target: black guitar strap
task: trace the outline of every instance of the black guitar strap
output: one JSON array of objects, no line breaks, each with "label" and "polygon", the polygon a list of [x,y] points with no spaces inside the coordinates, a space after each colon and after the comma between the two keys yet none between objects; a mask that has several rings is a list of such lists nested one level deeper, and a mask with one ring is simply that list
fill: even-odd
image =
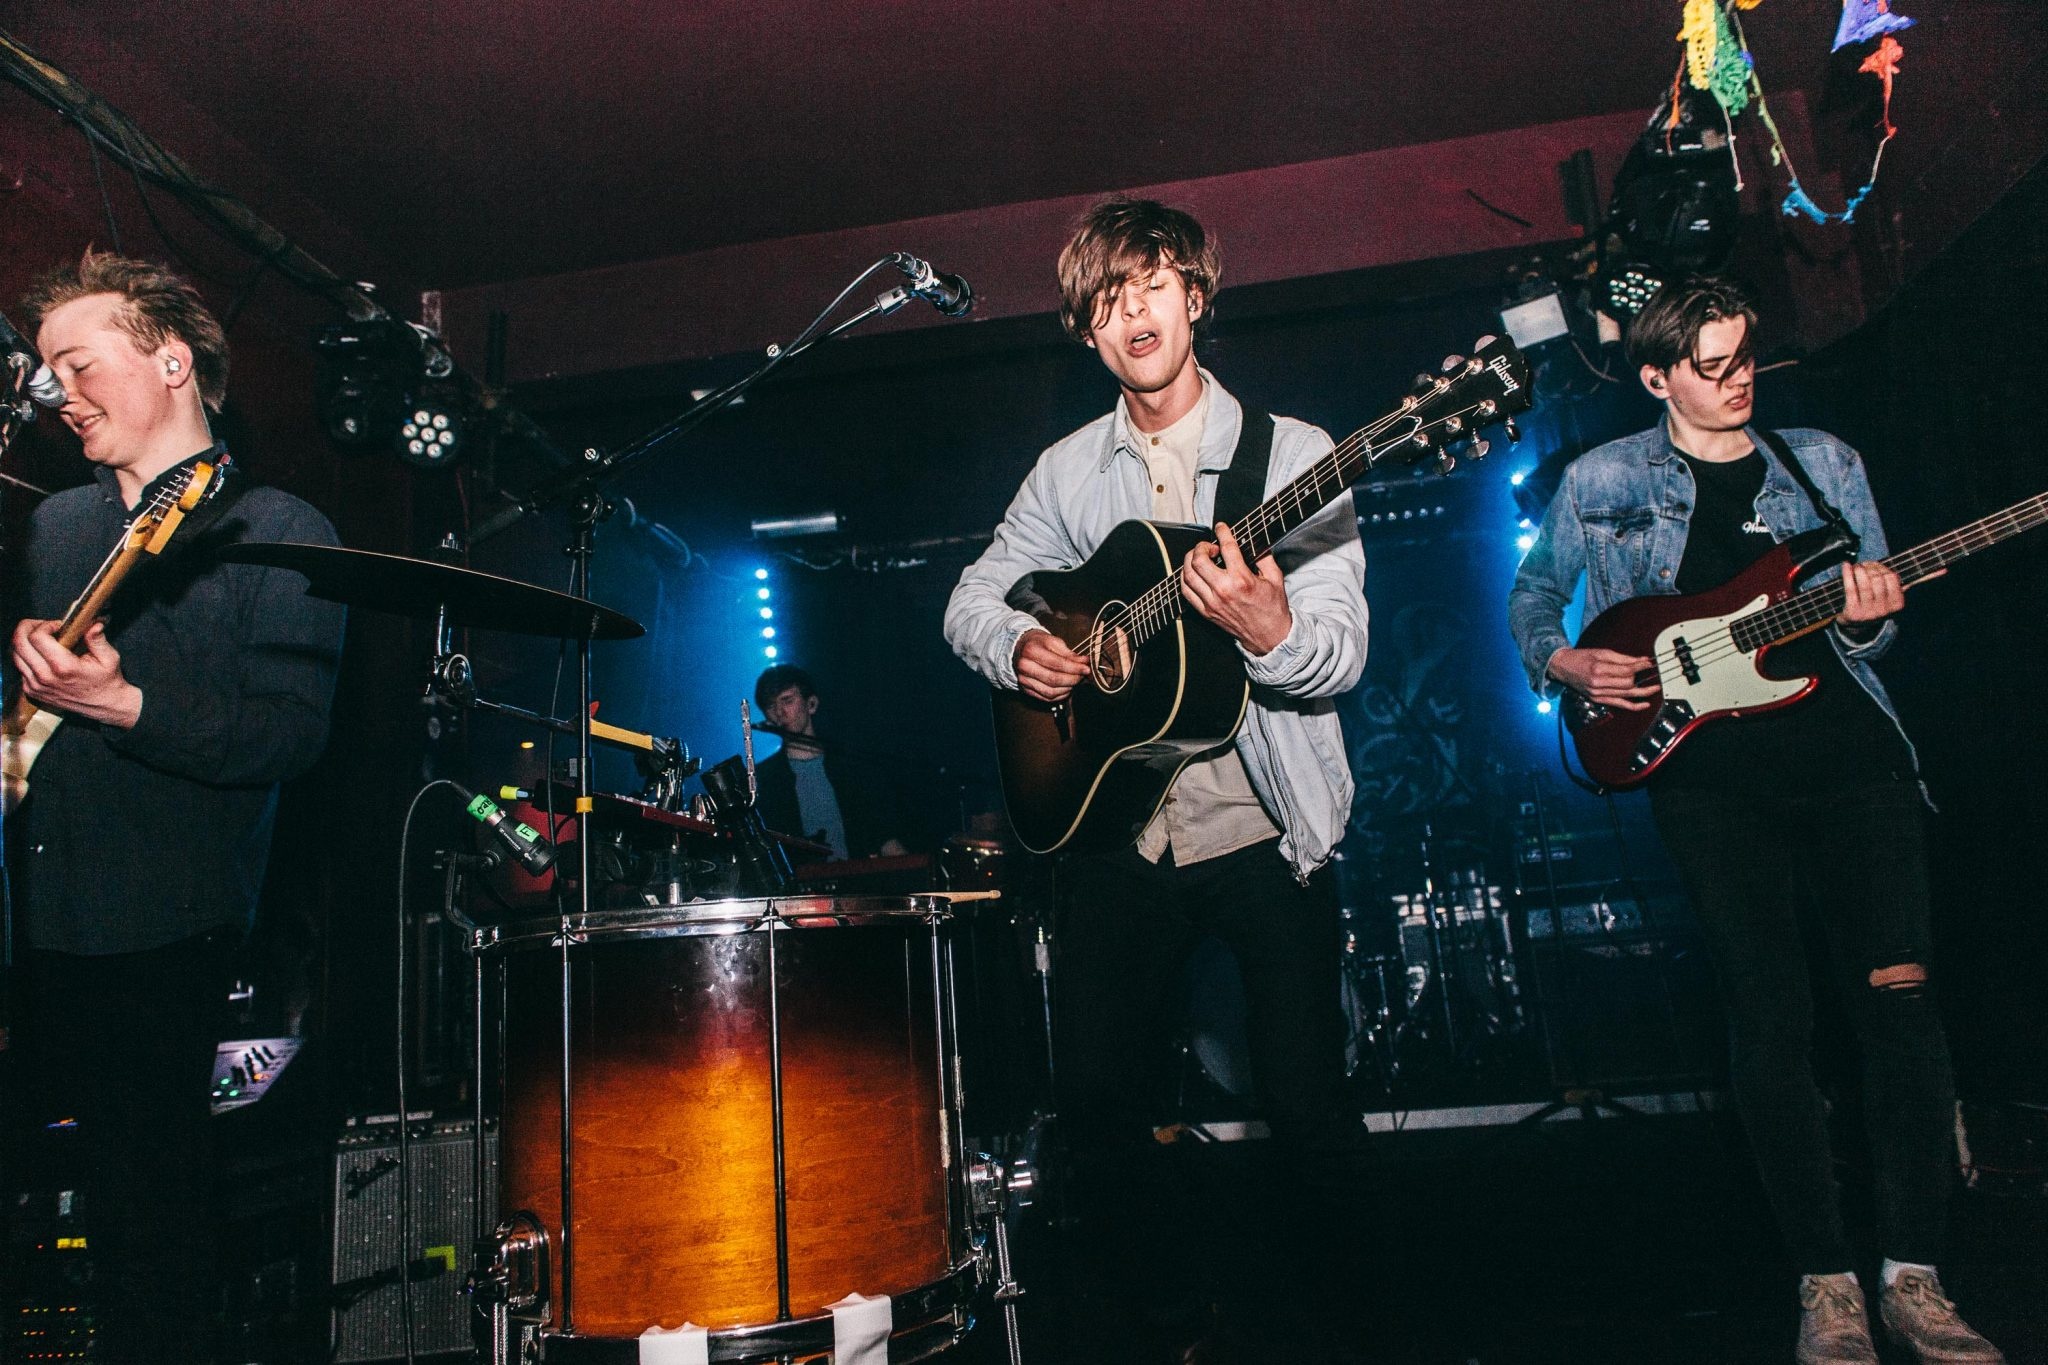
[{"label": "black guitar strap", "polygon": [[1231,524],[1262,503],[1276,425],[1272,416],[1262,411],[1244,408],[1240,437],[1230,463],[1220,476],[1214,503],[1213,520]]},{"label": "black guitar strap", "polygon": [[1776,456],[1800,486],[1823,521],[1848,529],[1846,520],[1837,508],[1822,495],[1781,434],[1775,430],[1759,429],[1759,433]]}]

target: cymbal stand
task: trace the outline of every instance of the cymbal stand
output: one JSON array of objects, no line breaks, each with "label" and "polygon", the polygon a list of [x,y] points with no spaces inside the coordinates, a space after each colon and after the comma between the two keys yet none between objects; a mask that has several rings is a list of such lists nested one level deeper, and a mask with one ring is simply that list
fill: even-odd
[{"label": "cymbal stand", "polygon": [[1448,1055],[1455,1058],[1459,1052],[1451,985],[1446,973],[1446,960],[1432,847],[1433,828],[1425,822],[1420,848],[1423,870],[1425,927],[1432,974],[1437,991],[1444,1032],[1443,1045]]},{"label": "cymbal stand", "polygon": [[[573,534],[567,553],[572,562],[570,594],[589,599],[595,528],[612,514],[613,505],[601,488],[621,471],[724,409],[770,372],[822,341],[835,339],[868,319],[895,311],[911,297],[905,288],[890,289],[856,315],[821,332],[822,323],[865,279],[898,263],[892,255],[877,261],[845,288],[793,344],[770,346],[766,361],[747,376],[707,396],[638,439],[607,453],[594,447],[583,450],[581,461],[521,496],[513,498],[469,533],[469,549],[529,514],[560,503],[568,507]],[[560,1189],[560,1313],[557,1330],[565,1336],[573,1333],[574,1283],[572,1153],[573,1123],[570,936],[575,927],[569,904],[563,900],[559,929],[561,1030]],[[592,906],[590,821],[595,805],[591,784],[591,744],[593,739],[591,625],[577,634],[578,703],[576,725],[578,754],[575,809],[579,822],[577,908],[587,923]]]}]

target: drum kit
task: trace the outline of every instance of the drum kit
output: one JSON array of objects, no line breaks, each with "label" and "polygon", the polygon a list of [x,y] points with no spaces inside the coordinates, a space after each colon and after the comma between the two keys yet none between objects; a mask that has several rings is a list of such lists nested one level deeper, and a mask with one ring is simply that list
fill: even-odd
[{"label": "drum kit", "polygon": [[[565,637],[588,643],[641,635],[639,623],[586,599],[451,565],[332,547],[261,543],[225,547],[222,558],[298,571],[315,597],[437,621],[430,689],[441,700],[577,735],[583,750],[572,818],[593,828],[548,874],[516,873],[502,914],[460,918],[476,982],[475,1132],[486,1131],[486,1095],[498,1097],[500,1222],[479,1236],[469,1282],[481,1351],[489,1362],[621,1362],[918,1361],[955,1347],[989,1304],[1002,1309],[1011,1361],[1021,1360],[1008,1241],[1035,1182],[1036,1126],[1000,1142],[1003,1160],[975,1150],[964,1117],[978,990],[962,991],[978,912],[1001,893],[1003,848],[989,841],[957,839],[937,861],[950,890],[835,895],[832,880],[797,881],[786,845],[765,832],[752,808],[751,767],[737,758],[703,773],[706,795],[685,807],[681,781],[698,769],[678,743],[594,722],[588,701],[567,721],[480,698],[467,659],[449,649],[457,625]],[[589,792],[590,742],[636,750],[650,785],[634,798]]]}]

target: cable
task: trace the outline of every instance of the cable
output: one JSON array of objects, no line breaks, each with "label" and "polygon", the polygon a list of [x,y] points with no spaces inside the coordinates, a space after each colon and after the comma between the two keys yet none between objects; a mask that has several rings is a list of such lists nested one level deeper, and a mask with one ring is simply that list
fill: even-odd
[{"label": "cable", "polygon": [[398,1266],[400,1279],[403,1358],[409,1364],[415,1360],[415,1322],[410,1250],[414,1239],[411,1194],[411,1156],[407,1091],[408,1050],[406,971],[408,922],[405,910],[406,902],[409,838],[413,821],[423,798],[438,787],[460,790],[450,779],[434,779],[418,790],[408,806],[401,828],[397,890],[397,971],[395,1027],[398,1115]]},{"label": "cable", "polygon": [[104,175],[98,146],[87,127],[75,119],[88,148],[91,163],[106,219],[113,248],[116,254],[123,254],[123,250],[118,222],[112,206]]}]

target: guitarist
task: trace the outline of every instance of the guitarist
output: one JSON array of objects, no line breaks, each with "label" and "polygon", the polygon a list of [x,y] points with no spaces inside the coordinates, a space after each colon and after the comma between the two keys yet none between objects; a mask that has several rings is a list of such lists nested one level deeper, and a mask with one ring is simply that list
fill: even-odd
[{"label": "guitarist", "polygon": [[23,1029],[32,1118],[75,1118],[86,1162],[85,1209],[98,1289],[100,1350],[115,1362],[209,1361],[214,1252],[207,1094],[232,963],[264,877],[279,782],[306,770],[323,751],[341,642],[342,608],[306,597],[302,577],[280,570],[210,562],[202,542],[235,539],[337,543],[329,522],[306,503],[276,490],[233,486],[195,512],[163,555],[135,569],[74,655],[53,632],[136,508],[167,475],[198,460],[226,464],[207,419],[223,402],[229,359],[223,330],[192,287],[157,264],[90,252],[76,265],[45,277],[25,299],[41,352],[65,387],[62,421],[79,438],[94,481],[48,498],[34,511],[22,560],[7,576],[23,597],[9,647],[13,680],[32,703],[63,718],[34,765],[27,803],[10,819],[26,1001]]},{"label": "guitarist", "polygon": [[[988,551],[964,572],[946,611],[945,632],[955,652],[995,685],[1056,703],[1087,678],[1088,661],[1005,602],[1009,587],[1028,571],[1077,565],[1127,518],[1216,525],[1216,538],[1187,555],[1179,584],[1188,604],[1235,638],[1252,685],[1251,709],[1233,741],[1188,765],[1132,848],[1066,860],[1062,880],[1070,892],[1058,927],[1058,1109],[1075,1159],[1083,1215],[1114,1276],[1124,1280],[1174,1242],[1158,1222],[1169,1197],[1134,1181],[1152,1123],[1171,1103],[1159,1063],[1182,1007],[1178,994],[1188,956],[1204,936],[1220,937],[1236,954],[1243,974],[1256,1081],[1277,1137],[1294,1150],[1293,1170],[1326,1175],[1361,1130],[1344,1097],[1337,898],[1326,862],[1348,819],[1353,781],[1332,700],[1358,680],[1367,646],[1362,552],[1349,493],[1335,500],[1273,554],[1247,565],[1225,525],[1333,449],[1325,432],[1292,419],[1251,415],[1195,358],[1192,345],[1218,285],[1218,246],[1190,214],[1150,201],[1110,200],[1087,213],[1057,261],[1062,320],[1070,335],[1095,351],[1122,391],[1114,409],[1044,451],[1010,506]],[[1228,516],[1218,508],[1219,489],[1260,469]]]},{"label": "guitarist", "polygon": [[[1791,535],[1841,518],[1860,540],[1861,559],[1843,572],[1845,608],[1830,626],[1786,645],[1765,666],[1821,678],[1813,696],[1783,710],[1703,726],[1650,781],[1650,802],[1662,838],[1687,886],[1716,963],[1731,1024],[1731,1082],[1777,1219],[1800,1275],[1801,1316],[1799,1362],[1877,1362],[1833,1175],[1825,1102],[1813,1075],[1811,966],[1839,978],[1862,1047],[1867,1121],[1879,1187],[1880,1317],[1891,1335],[1923,1361],[1998,1362],[2004,1357],[1956,1315],[1937,1278],[1952,1171],[1953,1084],[1947,1046],[1929,988],[1929,901],[1923,805],[1914,752],[1872,667],[1894,638],[1903,587],[1882,560],[1887,544],[1860,458],[1847,445],[1820,431],[1763,432],[1751,426],[1756,310],[1746,291],[1724,278],[1697,278],[1666,285],[1630,324],[1626,352],[1666,416],[1654,429],[1595,448],[1569,466],[1509,594],[1510,625],[1535,688],[1550,692],[1559,682],[1606,706],[1642,710],[1658,699],[1651,660],[1569,645],[1563,612],[1584,575],[1587,619],[1630,597],[1711,590]],[[1810,965],[1796,915],[1802,908],[1824,919],[1828,960]]]}]

